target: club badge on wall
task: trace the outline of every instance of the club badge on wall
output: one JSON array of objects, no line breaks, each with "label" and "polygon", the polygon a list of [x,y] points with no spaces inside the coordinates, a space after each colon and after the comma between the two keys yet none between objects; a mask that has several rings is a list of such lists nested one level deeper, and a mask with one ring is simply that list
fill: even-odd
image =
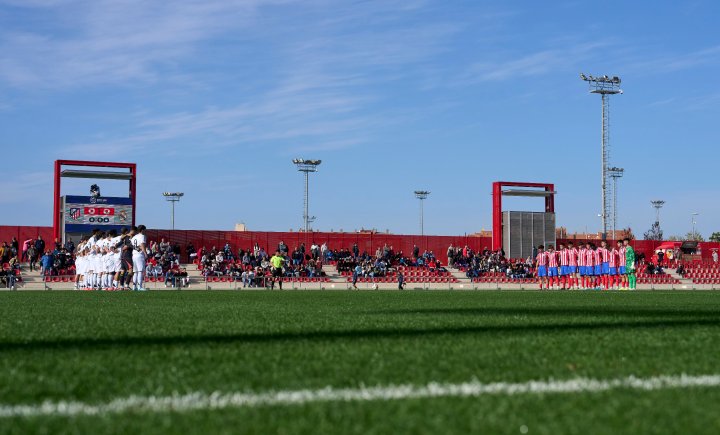
[{"label": "club badge on wall", "polygon": [[71,220],[74,221],[80,221],[82,216],[82,213],[80,208],[70,208],[69,211],[69,215]]}]

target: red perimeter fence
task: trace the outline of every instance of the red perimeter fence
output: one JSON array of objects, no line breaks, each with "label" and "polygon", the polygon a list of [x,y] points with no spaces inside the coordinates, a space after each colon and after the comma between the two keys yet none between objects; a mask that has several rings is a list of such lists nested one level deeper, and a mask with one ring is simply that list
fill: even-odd
[{"label": "red perimeter fence", "polygon": [[[378,247],[382,248],[386,244],[393,247],[396,252],[401,251],[408,256],[412,255],[413,246],[417,245],[421,252],[425,250],[431,251],[443,262],[447,261],[446,252],[450,244],[462,247],[466,245],[476,251],[491,247],[491,237],[463,236],[433,236],[356,233],[318,232],[304,233],[300,232],[222,231],[177,230],[152,230],[146,232],[149,240],[158,242],[163,238],[172,244],[179,244],[184,255],[187,244],[191,242],[198,251],[203,247],[209,250],[214,246],[220,250],[228,241],[235,253],[240,248],[247,249],[252,247],[256,242],[267,251],[274,251],[281,240],[292,250],[304,242],[308,251],[312,243],[327,243],[329,250],[351,248],[354,243],[358,244],[360,254],[364,251],[372,255]],[[53,242],[52,227],[18,226],[0,226],[0,243],[16,237],[21,247],[25,240],[42,236],[48,247]],[[658,241],[634,240],[632,244],[638,253],[643,253],[650,259],[655,248],[664,242]],[[711,258],[712,249],[720,249],[720,243],[712,242],[700,242],[699,247],[703,258]],[[559,238],[558,242],[566,241]]]}]

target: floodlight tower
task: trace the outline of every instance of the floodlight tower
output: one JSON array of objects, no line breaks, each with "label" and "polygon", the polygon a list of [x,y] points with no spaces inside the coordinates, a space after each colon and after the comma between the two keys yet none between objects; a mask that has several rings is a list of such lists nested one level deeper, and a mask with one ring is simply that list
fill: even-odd
[{"label": "floodlight tower", "polygon": [[665,202],[664,200],[652,200],[651,202],[652,206],[656,209],[656,222],[659,228],[660,220],[660,209],[664,206]]},{"label": "floodlight tower", "polygon": [[607,231],[607,219],[609,215],[609,204],[607,192],[607,183],[609,176],[608,167],[610,154],[609,149],[609,95],[622,94],[623,92],[620,88],[621,79],[617,76],[610,77],[606,75],[595,77],[581,73],[580,76],[582,80],[588,82],[591,93],[600,94],[602,102],[602,119],[601,142],[601,183],[602,209],[602,237],[606,239]]},{"label": "floodlight tower", "polygon": [[310,217],[308,212],[309,204],[309,172],[317,172],[317,167],[321,164],[321,160],[311,160],[298,158],[291,161],[297,166],[298,171],[303,172],[305,184],[304,191],[304,211],[303,215],[304,225],[304,231],[309,233],[309,224],[315,220],[315,216]]},{"label": "floodlight tower", "polygon": [[616,240],[617,238],[616,228],[617,224],[617,204],[618,192],[617,187],[618,179],[623,177],[624,173],[624,168],[613,167],[608,169],[608,175],[612,178],[613,182],[612,195],[613,200],[612,209],[612,223],[613,239]]},{"label": "floodlight tower", "polygon": [[171,226],[174,231],[175,228],[175,203],[180,201],[180,200],[185,194],[181,192],[164,192],[162,195],[165,197],[166,201],[171,202],[172,206],[171,222]]},{"label": "floodlight tower", "polygon": [[415,197],[420,200],[420,222],[421,236],[424,236],[424,201],[428,196],[432,192],[421,190],[414,191]]}]

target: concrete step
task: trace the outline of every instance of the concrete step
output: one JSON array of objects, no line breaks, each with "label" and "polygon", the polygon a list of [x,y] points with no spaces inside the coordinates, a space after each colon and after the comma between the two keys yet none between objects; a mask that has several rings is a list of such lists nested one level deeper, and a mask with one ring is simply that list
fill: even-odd
[{"label": "concrete step", "polygon": [[461,271],[454,267],[445,266],[449,273],[450,272],[452,276],[462,283],[465,284],[470,284],[472,283],[471,279],[467,277],[465,272]]}]

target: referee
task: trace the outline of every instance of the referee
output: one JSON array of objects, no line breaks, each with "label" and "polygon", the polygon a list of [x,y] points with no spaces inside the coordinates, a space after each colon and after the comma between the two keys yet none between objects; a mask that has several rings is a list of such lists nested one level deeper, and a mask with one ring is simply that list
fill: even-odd
[{"label": "referee", "polygon": [[283,266],[286,260],[280,250],[276,250],[275,254],[270,260],[272,272],[272,289],[274,289],[274,284],[277,279],[279,287],[282,291]]}]

